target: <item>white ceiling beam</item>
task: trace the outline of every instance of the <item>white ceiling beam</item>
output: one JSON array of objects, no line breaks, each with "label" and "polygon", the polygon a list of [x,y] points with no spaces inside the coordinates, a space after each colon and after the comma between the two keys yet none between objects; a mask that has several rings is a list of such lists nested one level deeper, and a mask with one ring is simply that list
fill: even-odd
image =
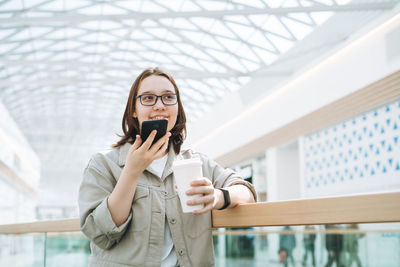
[{"label": "white ceiling beam", "polygon": [[188,18],[199,17],[220,18],[226,16],[243,15],[266,14],[279,16],[283,16],[292,13],[333,12],[366,11],[392,9],[399,1],[389,1],[391,2],[373,3],[357,3],[345,5],[321,5],[305,7],[301,7],[259,8],[248,8],[229,10],[205,11],[177,12],[132,12],[128,14],[110,15],[93,15],[71,14],[57,14],[51,17],[26,17],[4,18],[0,19],[0,25],[27,25],[32,26],[53,23],[61,23],[76,24],[83,23],[88,21],[101,20],[119,21],[126,20],[134,20],[139,21],[148,19],[157,20],[168,18]]},{"label": "white ceiling beam", "polygon": [[[51,152],[52,151],[56,152],[62,149],[63,150],[72,150],[81,151],[84,153],[88,150],[97,148],[102,147],[106,144],[105,146],[109,145],[110,140],[104,140],[103,142],[99,142],[94,145],[92,144],[94,143],[86,140],[85,141],[79,142],[74,142],[72,141],[68,143],[70,144],[50,144],[46,145],[46,142],[35,142],[35,147],[38,147],[35,151],[39,154],[40,154],[44,152]],[[110,142],[117,142],[117,140],[119,140],[118,136],[115,135],[115,139]],[[42,155],[46,155],[46,153],[45,154]]]},{"label": "white ceiling beam", "polygon": [[[94,79],[82,77],[80,78],[61,78],[51,79],[29,80],[4,79],[0,80],[0,88],[3,87],[5,88],[10,87],[17,88],[21,86],[23,87],[32,86],[51,86],[76,85],[82,83],[111,83],[115,85],[116,81],[124,82],[122,81],[125,80],[129,83],[133,82],[133,77],[126,78],[122,77],[115,77],[107,76],[107,78],[102,79],[94,78]],[[234,72],[225,73],[195,72],[182,73],[176,72],[171,72],[172,76],[176,79],[203,79],[214,78],[227,79],[235,77],[247,77],[270,76],[288,76],[292,74],[292,71],[272,71],[265,70],[267,71],[258,72],[258,71],[246,73]]]},{"label": "white ceiling beam", "polygon": [[[104,74],[105,77],[101,79],[97,78],[78,77],[70,78],[62,77],[58,78],[34,80],[28,80],[24,79],[18,80],[12,77],[0,80],[0,87],[12,87],[16,88],[20,86],[26,87],[29,86],[58,86],[92,82],[97,83],[111,83],[115,84],[117,80],[121,82],[125,80],[130,83],[134,81],[132,76],[123,77],[109,76]],[[279,71],[267,70],[260,73],[258,71],[245,73],[239,72],[228,72],[224,73],[193,71],[179,71],[177,72],[171,71],[172,76],[176,79],[195,79],[222,78],[228,79],[234,77],[245,77],[268,76],[287,76],[292,74],[292,71]],[[92,64],[87,64],[87,66],[92,68],[101,72],[114,70],[130,72],[135,71],[131,68],[121,67],[115,66],[115,67],[104,64],[100,65]],[[83,66],[81,63],[73,62],[70,64],[64,62],[65,66],[71,69],[76,69]],[[48,70],[52,63],[45,63]],[[22,64],[26,64],[28,62],[22,62]],[[55,71],[52,73],[60,73]]]},{"label": "white ceiling beam", "polygon": [[21,80],[17,81],[16,79],[2,79],[0,82],[0,88],[3,87],[32,86],[49,86],[78,84],[79,83],[97,82],[102,83],[115,83],[120,80],[124,77],[112,77],[101,79],[96,78],[92,79],[83,76],[81,77],[69,78],[65,77],[55,78],[50,79],[28,80]]},{"label": "white ceiling beam", "polygon": [[[48,138],[52,138],[62,136],[69,137],[74,136],[77,138],[82,138],[82,136],[86,136],[93,135],[93,130],[104,129],[104,132],[113,132],[106,129],[104,126],[110,125],[110,121],[114,120],[107,121],[103,121],[99,127],[99,123],[95,121],[93,122],[89,121],[90,116],[77,116],[75,115],[67,118],[73,122],[78,120],[80,121],[85,120],[85,126],[78,129],[67,129],[63,128],[61,129],[47,128],[33,129],[23,130],[23,134],[30,140],[34,139],[37,140],[42,140]],[[101,136],[102,137],[96,137],[92,140],[97,140],[108,139]],[[66,114],[59,114],[59,117],[66,117]],[[120,124],[118,121],[118,125]],[[53,117],[56,118],[56,116]]]}]

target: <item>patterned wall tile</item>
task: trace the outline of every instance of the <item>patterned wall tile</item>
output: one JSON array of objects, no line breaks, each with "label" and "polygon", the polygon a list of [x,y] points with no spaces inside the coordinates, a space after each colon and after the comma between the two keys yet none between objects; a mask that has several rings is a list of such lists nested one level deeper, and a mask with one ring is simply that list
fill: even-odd
[{"label": "patterned wall tile", "polygon": [[[388,188],[389,183],[400,187],[400,104],[400,100],[345,121],[326,129],[309,135],[305,137],[303,155],[305,164],[304,169],[305,189],[306,195],[320,195],[318,190],[329,189],[334,194],[344,191],[349,192],[373,191],[371,187],[366,185],[378,185],[378,189]],[[348,186],[359,186],[352,190]]]}]

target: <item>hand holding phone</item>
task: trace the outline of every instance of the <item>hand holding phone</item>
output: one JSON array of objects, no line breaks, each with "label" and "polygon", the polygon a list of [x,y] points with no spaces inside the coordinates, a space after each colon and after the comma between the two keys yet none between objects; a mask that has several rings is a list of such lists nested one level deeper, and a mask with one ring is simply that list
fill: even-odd
[{"label": "hand holding phone", "polygon": [[152,145],[165,135],[167,130],[168,120],[166,119],[159,119],[157,120],[153,120],[143,121],[141,127],[141,134],[140,134],[142,141],[143,144],[153,130],[157,130],[157,132],[152,144]]}]

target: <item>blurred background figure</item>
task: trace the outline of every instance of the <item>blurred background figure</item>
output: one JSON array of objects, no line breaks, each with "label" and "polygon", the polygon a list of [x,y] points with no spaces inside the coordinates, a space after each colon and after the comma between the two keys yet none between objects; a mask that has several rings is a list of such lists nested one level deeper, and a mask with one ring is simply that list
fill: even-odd
[{"label": "blurred background figure", "polygon": [[316,267],[315,260],[315,244],[316,234],[307,232],[308,231],[306,230],[311,231],[315,230],[315,227],[310,225],[307,225],[305,228],[305,233],[303,236],[304,252],[303,259],[303,263],[302,261],[303,266],[307,266],[307,261],[309,253],[311,256],[312,266]]},{"label": "blurred background figure", "polygon": [[[344,238],[344,250],[347,252],[348,256],[346,262],[346,267],[351,267],[353,262],[355,261],[358,267],[362,266],[360,259],[358,255],[358,240],[364,236],[366,234],[362,234],[358,232],[356,233],[350,233],[345,235]],[[347,225],[347,229],[358,230],[359,228],[357,224],[349,224],[351,225]]]},{"label": "blurred background figure", "polygon": [[[343,246],[343,237],[341,234],[335,233],[327,233],[325,238],[327,253],[328,251],[328,258],[327,262],[325,266],[326,267],[332,266],[332,264],[335,260],[336,266],[336,267],[340,267],[344,265],[342,265],[340,260],[342,252]],[[327,231],[331,230],[340,229],[335,225],[326,225],[325,227]]]},{"label": "blurred background figure", "polygon": [[[280,260],[284,265],[285,267],[288,266],[288,261],[290,260],[292,266],[295,266],[295,262],[293,256],[293,251],[296,246],[296,242],[295,235],[290,233],[281,233],[279,237],[279,252]],[[283,231],[291,232],[292,230],[293,229],[289,226],[284,226]]]}]

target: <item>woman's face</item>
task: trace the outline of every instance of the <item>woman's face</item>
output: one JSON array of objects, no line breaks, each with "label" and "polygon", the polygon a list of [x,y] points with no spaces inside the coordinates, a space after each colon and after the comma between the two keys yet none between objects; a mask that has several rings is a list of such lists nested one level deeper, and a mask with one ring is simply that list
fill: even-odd
[{"label": "woman's face", "polygon": [[[171,131],[175,124],[177,120],[178,108],[178,104],[172,105],[164,105],[160,98],[158,98],[156,104],[152,106],[145,106],[141,104],[140,99],[136,99],[134,117],[138,119],[139,123],[139,127],[141,127],[142,122],[148,120],[163,119],[167,119],[168,121],[167,131]],[[173,85],[166,77],[157,75],[152,75],[147,77],[141,81],[138,91],[137,96],[145,94],[153,94],[159,96],[166,94],[176,94],[175,89]]]}]

